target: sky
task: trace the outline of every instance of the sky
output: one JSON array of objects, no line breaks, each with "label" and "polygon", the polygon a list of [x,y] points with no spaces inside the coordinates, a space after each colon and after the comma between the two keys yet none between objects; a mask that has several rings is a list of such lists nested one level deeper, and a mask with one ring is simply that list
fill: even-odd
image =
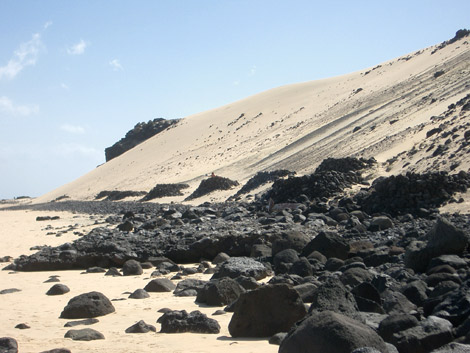
[{"label": "sky", "polygon": [[470,1],[400,0],[391,1],[239,0],[80,0],[0,0],[0,200],[23,196],[39,196],[83,175],[105,162],[104,149],[112,145],[137,123],[158,118],[180,118],[227,104],[266,90],[287,84],[321,79],[361,70],[452,38],[458,29],[469,28]]}]

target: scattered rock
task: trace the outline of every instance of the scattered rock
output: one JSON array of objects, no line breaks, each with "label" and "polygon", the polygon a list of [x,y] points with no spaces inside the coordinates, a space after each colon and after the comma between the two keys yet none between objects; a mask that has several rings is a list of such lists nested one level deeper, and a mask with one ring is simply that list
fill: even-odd
[{"label": "scattered rock", "polygon": [[146,290],[142,289],[138,289],[129,295],[129,298],[134,299],[142,299],[149,298],[150,296]]},{"label": "scattered rock", "polygon": [[70,292],[70,291],[69,287],[63,284],[54,284],[46,293],[46,295],[61,295]]},{"label": "scattered rock", "polygon": [[125,332],[126,333],[146,333],[152,331],[152,332],[156,332],[156,330],[155,326],[146,324],[143,320],[140,320],[140,321],[126,329]]},{"label": "scattered rock", "polygon": [[81,341],[89,341],[94,340],[105,339],[104,335],[101,333],[93,329],[87,328],[83,329],[75,330],[68,330],[64,336],[66,338],[71,338],[72,340]]},{"label": "scattered rock", "polygon": [[197,333],[203,333],[216,334],[220,332],[220,326],[216,320],[209,318],[204,314],[199,311],[193,311],[188,314],[185,310],[180,311],[176,310],[165,313],[156,321],[161,324],[161,333],[182,333],[186,332]]},{"label": "scattered rock", "polygon": [[70,321],[65,324],[64,327],[73,327],[81,325],[91,325],[99,322],[99,320],[95,318],[89,318],[87,319],[74,321]]},{"label": "scattered rock", "polygon": [[60,318],[74,319],[79,318],[90,318],[107,315],[115,311],[114,307],[108,298],[101,293],[93,291],[94,292],[85,293],[72,298],[62,312]]},{"label": "scattered rock", "polygon": [[169,292],[173,291],[176,287],[176,285],[170,280],[166,278],[157,278],[159,279],[154,279],[149,282],[144,288],[145,291],[150,292]]}]

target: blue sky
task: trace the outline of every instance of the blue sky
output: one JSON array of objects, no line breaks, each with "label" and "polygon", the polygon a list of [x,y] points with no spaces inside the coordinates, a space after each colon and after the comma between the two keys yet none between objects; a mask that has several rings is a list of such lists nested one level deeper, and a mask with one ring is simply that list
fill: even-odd
[{"label": "blue sky", "polygon": [[24,195],[38,196],[75,179],[104,162],[104,149],[118,140],[138,122],[158,118],[179,118],[226,104],[277,86],[335,76],[363,69],[379,63],[450,39],[459,28],[469,28],[470,1],[393,1],[221,0],[122,1],[0,0],[0,199]]}]

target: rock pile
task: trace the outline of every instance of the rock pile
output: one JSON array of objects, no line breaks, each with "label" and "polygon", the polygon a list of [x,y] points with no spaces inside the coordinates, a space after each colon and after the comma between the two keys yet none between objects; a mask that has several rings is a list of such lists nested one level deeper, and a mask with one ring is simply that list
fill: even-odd
[{"label": "rock pile", "polygon": [[184,200],[187,201],[192,200],[208,194],[216,190],[229,190],[236,186],[240,184],[236,181],[231,180],[220,176],[213,176],[209,178],[202,180],[200,184],[196,190],[189,196]]},{"label": "rock pile", "polygon": [[180,196],[184,195],[181,190],[189,187],[189,184],[178,183],[176,184],[158,184],[148,192],[148,194],[143,197],[141,201],[149,201],[158,198],[174,196]]}]

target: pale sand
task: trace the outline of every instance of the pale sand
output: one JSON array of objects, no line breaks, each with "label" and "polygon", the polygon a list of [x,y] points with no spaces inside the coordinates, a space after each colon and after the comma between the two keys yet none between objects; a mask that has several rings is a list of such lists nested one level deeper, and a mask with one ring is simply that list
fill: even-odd
[{"label": "pale sand", "polygon": [[[185,118],[178,124],[74,181],[38,198],[35,202],[49,201],[65,194],[77,200],[91,200],[102,190],[137,190],[148,191],[158,183],[189,182],[185,197],[197,187],[200,181],[212,172],[238,181],[242,185],[259,170],[288,169],[301,174],[311,173],[324,158],[352,156],[376,157],[381,162],[409,148],[422,139],[425,132],[420,126],[430,126],[430,116],[441,114],[452,104],[470,92],[466,84],[470,79],[470,44],[465,38],[432,54],[436,46],[383,63],[375,68],[328,79],[289,85],[273,89],[221,107]],[[223,200],[233,192],[221,193],[202,199],[196,199],[192,203]],[[157,202],[182,201],[184,197],[158,199]],[[444,75],[434,79],[434,72],[444,70]],[[362,128],[353,133],[355,127]]]},{"label": "pale sand", "polygon": [[[82,271],[28,272],[18,272],[0,271],[0,290],[11,288],[21,289],[21,292],[0,295],[0,337],[14,337],[19,342],[19,351],[23,353],[36,352],[62,347],[70,349],[73,353],[84,352],[169,352],[277,352],[278,347],[267,343],[267,339],[232,339],[228,331],[228,325],[231,317],[230,313],[219,316],[211,316],[214,312],[223,307],[204,307],[194,303],[195,297],[176,297],[169,293],[150,293],[150,298],[141,300],[129,299],[122,301],[112,301],[117,312],[98,318],[101,322],[90,326],[78,326],[73,329],[89,327],[97,330],[105,336],[105,340],[81,342],[63,338],[69,328],[62,327],[68,320],[59,318],[61,311],[72,297],[90,291],[100,291],[110,299],[128,298],[128,294],[122,294],[144,287],[150,280],[150,273],[154,270],[146,270],[142,276],[110,277],[99,274],[82,274]],[[56,245],[73,240],[73,236],[65,235],[59,238],[44,235],[44,223],[35,221],[36,216],[44,213],[25,211],[0,211],[0,256],[30,253],[29,248],[39,244]],[[126,334],[124,330],[140,320],[155,326],[159,332],[160,328],[156,321],[161,314],[156,311],[165,307],[177,310],[198,310],[217,320],[222,328],[220,334],[165,334],[157,333],[135,334]],[[49,222],[56,227],[79,223],[89,226],[89,215],[76,215],[60,212],[61,220]],[[48,296],[44,293],[56,283],[43,283],[52,275],[60,275],[60,281],[71,289],[68,294],[57,296]],[[19,323],[26,323],[32,328],[24,330],[13,328]],[[209,279],[210,275],[197,274],[186,278],[196,278]],[[1,268],[5,268],[6,264],[0,264]]]}]

